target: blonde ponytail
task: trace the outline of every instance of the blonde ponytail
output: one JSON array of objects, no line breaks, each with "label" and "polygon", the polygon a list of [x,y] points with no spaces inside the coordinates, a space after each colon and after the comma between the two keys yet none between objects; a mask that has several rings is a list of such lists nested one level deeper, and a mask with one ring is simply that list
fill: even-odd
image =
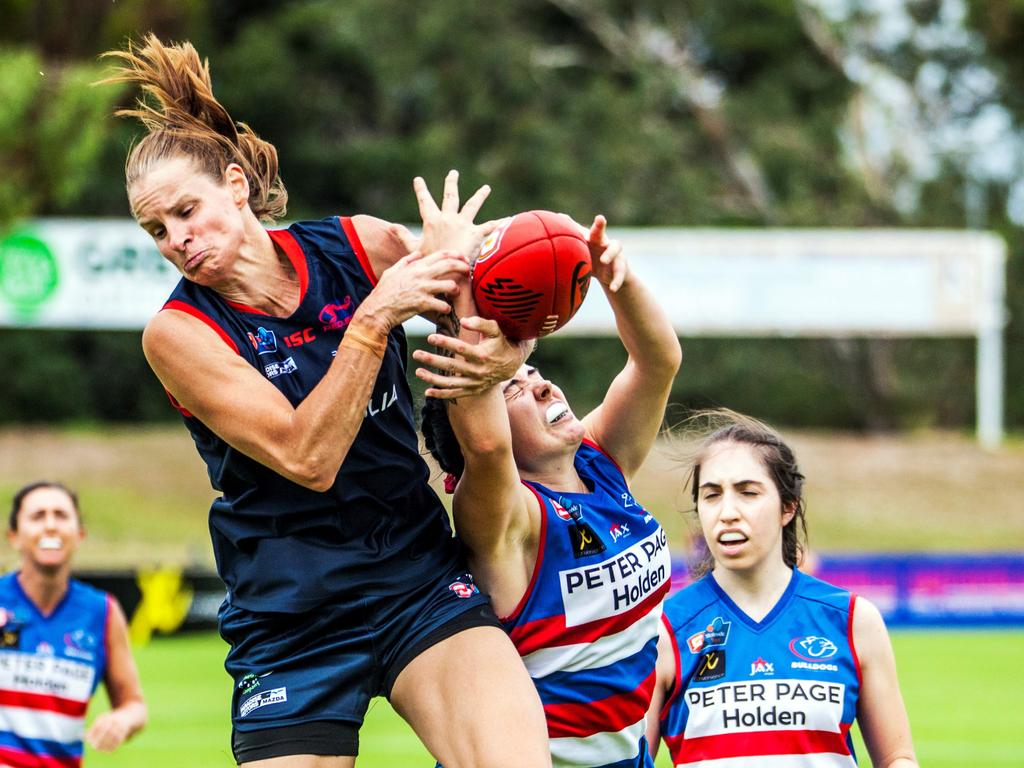
[{"label": "blonde ponytail", "polygon": [[279,175],[277,152],[273,145],[259,138],[245,123],[235,122],[213,95],[208,61],[201,58],[191,43],[165,45],[152,33],[144,38],[141,48],[129,40],[126,50],[107,51],[104,56],[121,61],[116,73],[103,82],[133,83],[141,86],[142,94],[134,108],[118,110],[115,115],[140,119],[148,133],[134,145],[127,158],[125,171],[128,188],[162,161],[176,157],[188,157],[213,178],[222,182],[227,165],[235,162],[243,169],[250,186],[249,206],[260,220],[273,221],[286,215],[287,192]]}]

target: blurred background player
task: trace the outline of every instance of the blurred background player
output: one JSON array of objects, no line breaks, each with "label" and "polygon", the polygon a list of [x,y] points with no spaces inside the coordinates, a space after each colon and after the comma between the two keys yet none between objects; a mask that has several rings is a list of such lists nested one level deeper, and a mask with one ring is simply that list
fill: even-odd
[{"label": "blurred background player", "polygon": [[[130,649],[125,616],[114,597],[70,577],[73,557],[85,535],[75,493],[56,482],[33,482],[16,492],[11,506],[7,538],[20,557],[18,570],[0,577],[0,764],[21,768],[73,767],[82,764],[83,738],[96,750],[113,751],[145,726],[147,714],[139,678]],[[96,718],[87,733],[83,727],[89,701],[102,679],[112,708]]]},{"label": "blurred background player", "polygon": [[658,678],[648,724],[651,749],[664,739],[675,766],[812,766],[850,768],[856,765],[850,729],[856,717],[875,768],[915,768],[916,764],[908,719],[898,685],[893,651],[880,613],[871,602],[798,571],[805,535],[804,480],[792,451],[771,428],[753,419],[721,410],[710,415],[716,426],[701,440],[691,464],[692,498],[709,553],[697,569],[700,579],[666,601],[659,647]]},{"label": "blurred background player", "polygon": [[[670,560],[664,530],[631,495],[629,483],[649,452],[659,430],[668,393],[682,356],[673,327],[628,266],[618,242],[606,238],[604,217],[597,217],[588,234],[595,276],[605,290],[629,359],[610,385],[601,405],[582,419],[575,417],[563,393],[533,366],[523,365],[515,376],[475,397],[463,390],[460,376],[446,357],[418,350],[414,358],[445,372],[416,371],[431,387],[424,409],[423,429],[428,447],[444,470],[458,477],[453,506],[456,529],[468,549],[471,566],[513,639],[540,693],[546,715],[553,763],[557,766],[649,766],[644,720],[653,687],[661,602],[669,588]],[[434,334],[428,340],[464,363],[479,365],[480,350],[505,343],[494,321],[477,318],[468,289],[456,296],[456,310],[463,319],[460,339]]]},{"label": "blurred background player", "polygon": [[[365,216],[333,217],[268,231],[260,224],[284,215],[286,198],[274,147],[231,118],[213,95],[208,68],[190,44],[166,46],[150,35],[142,46],[110,53],[123,64],[117,79],[138,84],[153,101],[123,113],[140,118],[149,131],[131,150],[125,171],[131,212],[183,278],[142,336],[147,359],[180,410],[220,495],[210,509],[210,529],[219,573],[229,591],[219,615],[220,632],[231,646],[225,665],[235,682],[232,712],[234,756],[243,765],[352,766],[358,751],[358,732],[371,697],[385,694],[436,757],[451,766],[541,766],[549,764],[539,700],[511,644],[470,576],[421,457],[405,373],[406,343],[401,323],[419,313],[444,314],[486,231],[471,222],[490,190],[482,187],[459,212],[456,173],[445,181],[445,210],[424,221],[424,247],[410,254],[387,222]],[[478,387],[510,375],[523,359],[511,346]],[[415,186],[421,199],[430,195],[419,178]]]}]

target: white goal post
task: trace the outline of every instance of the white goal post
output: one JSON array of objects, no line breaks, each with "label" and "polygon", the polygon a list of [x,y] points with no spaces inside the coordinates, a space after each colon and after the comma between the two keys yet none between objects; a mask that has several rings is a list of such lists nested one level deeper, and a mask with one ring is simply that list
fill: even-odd
[{"label": "white goal post", "polygon": [[[632,268],[654,292],[679,334],[688,336],[889,337],[975,337],[977,341],[976,390],[978,439],[987,447],[999,445],[1003,435],[1005,290],[1006,248],[1002,239],[992,233],[958,230],[756,230],[611,227],[610,234],[622,241]],[[29,222],[0,241],[0,326],[137,329],[162,305],[178,276],[160,256],[148,235],[130,220],[47,220]],[[560,335],[607,335],[615,333],[612,315],[601,291],[594,285],[580,311]],[[432,329],[426,321],[415,319],[406,324],[410,333],[423,334]]]}]

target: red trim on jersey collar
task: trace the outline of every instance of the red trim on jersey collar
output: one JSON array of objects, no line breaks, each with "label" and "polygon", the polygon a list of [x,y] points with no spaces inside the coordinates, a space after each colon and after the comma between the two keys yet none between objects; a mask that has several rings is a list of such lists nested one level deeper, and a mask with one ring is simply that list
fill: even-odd
[{"label": "red trim on jersey collar", "polygon": [[[288,229],[266,230],[274,244],[284,252],[295,270],[299,281],[300,289],[299,304],[304,300],[308,288],[309,278],[307,260],[299,242]],[[226,304],[236,310],[252,314],[267,316],[267,313],[245,304],[224,299]]]},{"label": "red trim on jersey collar", "polygon": [[587,438],[583,438],[581,443],[585,444],[599,452],[609,459],[619,472],[625,477],[624,473],[615,459],[602,447],[599,444],[592,440]]},{"label": "red trim on jersey collar", "polygon": [[[168,309],[183,312],[196,318],[212,329],[236,354],[240,354],[238,347],[234,341],[219,324],[199,309],[185,302],[178,300],[172,300],[165,303],[161,310]],[[169,390],[164,388],[172,406],[187,418],[193,418],[193,414],[183,407]]]},{"label": "red trim on jersey collar", "polygon": [[514,610],[507,617],[499,617],[500,622],[512,623],[519,617],[534,590],[540,574],[544,556],[545,549],[547,522],[547,507],[544,499],[535,488],[525,482],[521,481],[534,495],[537,499],[540,507],[540,526],[538,540],[538,549],[534,567],[529,584]]},{"label": "red trim on jersey collar", "polygon": [[340,215],[337,219],[339,224],[347,238],[357,258],[372,286],[376,287],[378,280],[365,249],[358,235],[355,227],[350,217]]},{"label": "red trim on jersey collar", "polygon": [[236,354],[240,354],[239,349],[235,342],[218,323],[196,307],[179,300],[171,300],[166,303],[161,310],[176,310],[191,315],[204,323],[218,334],[221,338]]}]

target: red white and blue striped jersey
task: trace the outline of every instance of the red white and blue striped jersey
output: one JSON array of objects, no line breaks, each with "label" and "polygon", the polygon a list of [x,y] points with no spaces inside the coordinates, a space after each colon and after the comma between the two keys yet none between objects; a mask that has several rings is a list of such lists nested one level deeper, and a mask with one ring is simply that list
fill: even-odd
[{"label": "red white and blue striped jersey", "polygon": [[14,572],[0,578],[0,765],[22,768],[78,768],[82,763],[85,714],[89,701],[105,671],[107,659],[107,633],[110,595],[73,579],[65,596],[49,616],[44,616],[23,591]]},{"label": "red white and blue striped jersey", "polygon": [[756,623],[729,598],[710,573],[666,601],[663,618],[673,639],[677,673],[673,691],[661,712],[661,734],[675,765],[691,768],[851,768],[857,765],[849,730],[855,718],[861,671],[852,639],[853,594],[795,570],[787,589],[770,613]]},{"label": "red white and blue striped jersey", "polygon": [[658,629],[662,602],[669,588],[671,562],[664,529],[634,499],[619,468],[597,445],[585,441],[575,456],[575,468],[592,493],[560,493],[535,483],[526,483],[538,497],[542,510],[539,551],[531,583],[516,610],[503,620],[539,692],[547,720],[553,765],[619,768],[652,766],[645,741],[645,713],[649,706],[655,680]]}]

